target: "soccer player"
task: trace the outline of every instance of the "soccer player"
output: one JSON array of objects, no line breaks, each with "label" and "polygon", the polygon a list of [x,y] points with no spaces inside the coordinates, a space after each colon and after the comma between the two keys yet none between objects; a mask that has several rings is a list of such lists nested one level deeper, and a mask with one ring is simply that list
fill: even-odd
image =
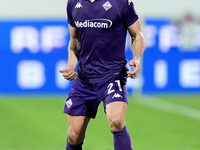
[{"label": "soccer player", "polygon": [[[64,113],[68,113],[68,120],[69,126],[68,130],[66,150],[82,150],[82,146],[84,139],[87,126],[91,118],[95,118],[98,106],[100,102],[103,102],[107,118],[114,140],[114,150],[132,150],[131,139],[124,120],[128,104],[128,98],[126,86],[127,76],[133,79],[137,78],[141,69],[140,63],[144,48],[144,39],[142,34],[139,20],[134,8],[133,0],[68,0],[67,8],[68,26],[70,34],[70,38],[68,52],[68,63],[66,67],[60,70],[66,80],[74,81],[70,92],[65,104]],[[127,30],[132,38],[132,43],[133,59],[131,60],[129,65],[133,67],[133,71],[128,71],[126,67],[125,50],[125,45]],[[78,63],[77,72],[73,71]]]}]

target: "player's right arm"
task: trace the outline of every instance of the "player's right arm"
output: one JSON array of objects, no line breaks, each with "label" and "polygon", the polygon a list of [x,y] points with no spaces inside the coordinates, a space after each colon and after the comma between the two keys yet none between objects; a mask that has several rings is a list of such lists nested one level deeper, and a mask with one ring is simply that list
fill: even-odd
[{"label": "player's right arm", "polygon": [[76,27],[72,27],[69,23],[68,27],[70,35],[70,40],[68,46],[68,62],[66,67],[58,71],[61,73],[62,73],[64,78],[68,80],[73,81],[76,79],[77,75],[77,74],[74,70],[77,64],[79,59],[80,45],[79,36],[78,31]]}]

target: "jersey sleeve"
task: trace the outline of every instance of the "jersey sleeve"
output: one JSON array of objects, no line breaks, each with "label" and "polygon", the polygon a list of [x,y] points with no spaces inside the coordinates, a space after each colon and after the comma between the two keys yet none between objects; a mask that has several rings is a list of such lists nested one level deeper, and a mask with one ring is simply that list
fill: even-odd
[{"label": "jersey sleeve", "polygon": [[76,27],[76,26],[73,19],[72,15],[72,11],[73,5],[72,4],[72,0],[68,0],[66,9],[67,13],[67,21],[72,27]]},{"label": "jersey sleeve", "polygon": [[128,27],[138,20],[139,17],[138,16],[134,8],[133,0],[125,0],[123,4],[122,13],[121,15],[123,23],[124,23],[125,27]]}]

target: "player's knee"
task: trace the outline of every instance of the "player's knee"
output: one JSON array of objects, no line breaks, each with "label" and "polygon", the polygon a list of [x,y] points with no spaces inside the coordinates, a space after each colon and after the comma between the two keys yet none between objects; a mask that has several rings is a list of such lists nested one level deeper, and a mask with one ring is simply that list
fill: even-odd
[{"label": "player's knee", "polygon": [[121,130],[125,125],[125,124],[124,120],[119,117],[116,117],[112,119],[110,123],[110,127],[112,131]]},{"label": "player's knee", "polygon": [[68,130],[68,132],[67,139],[70,144],[75,144],[77,140],[77,134],[72,130]]},{"label": "player's knee", "polygon": [[77,144],[83,142],[83,139],[84,137],[78,133],[71,129],[69,129],[68,132],[67,139],[70,144]]}]

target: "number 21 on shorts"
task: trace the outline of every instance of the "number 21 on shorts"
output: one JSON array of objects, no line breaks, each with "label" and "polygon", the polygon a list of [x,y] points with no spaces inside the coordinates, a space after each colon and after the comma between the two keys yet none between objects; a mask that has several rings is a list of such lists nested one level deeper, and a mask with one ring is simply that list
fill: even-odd
[{"label": "number 21 on shorts", "polygon": [[[108,94],[115,92],[115,90],[113,88],[114,83],[110,83],[107,88],[108,88]],[[115,80],[115,83],[117,83],[119,90],[120,91],[122,91],[121,84],[120,85],[120,80]]]}]

